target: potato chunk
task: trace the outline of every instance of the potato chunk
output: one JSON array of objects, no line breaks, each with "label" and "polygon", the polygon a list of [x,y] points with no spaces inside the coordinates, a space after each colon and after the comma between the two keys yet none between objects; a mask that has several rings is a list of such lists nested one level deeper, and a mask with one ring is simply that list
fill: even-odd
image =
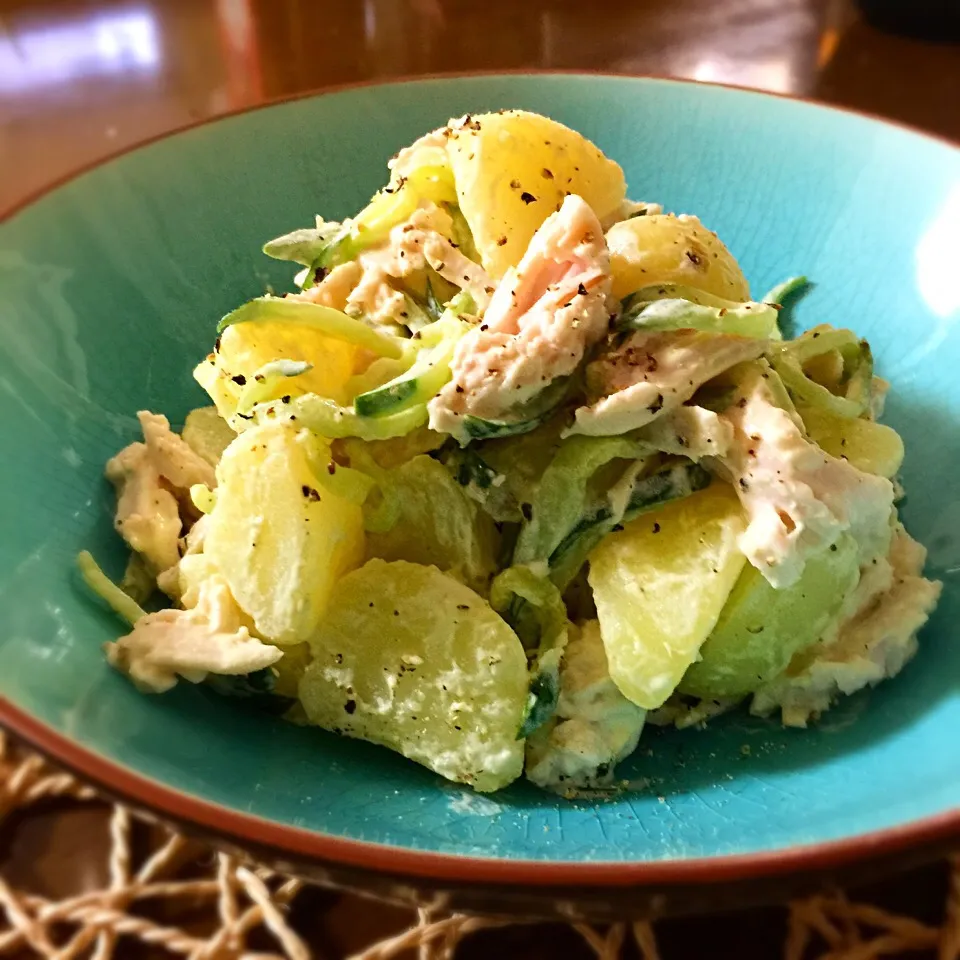
[{"label": "potato chunk", "polygon": [[246,430],[225,451],[217,469],[217,504],[209,515],[204,551],[226,579],[239,606],[252,618],[260,635],[278,644],[292,644],[309,638],[327,605],[333,585],[343,573],[361,563],[364,541],[361,507],[320,486],[310,462],[329,463],[329,446],[314,435],[288,424],[271,424]]},{"label": "potato chunk", "polygon": [[555,121],[526,111],[509,110],[501,113],[478,115],[451,123],[448,150],[461,209],[469,225],[484,267],[493,277],[500,277],[508,267],[518,263],[537,229],[549,215],[559,209],[565,196],[572,193],[583,198],[601,220],[606,220],[618,210],[625,196],[624,176],[620,167],[580,134]]},{"label": "potato chunk", "polygon": [[436,569],[403,561],[387,562],[375,558],[340,580],[335,596],[311,642],[314,658],[299,685],[299,696],[311,722],[335,732],[384,745],[448,778],[487,793],[505,786],[522,773],[525,744],[516,738],[528,695],[527,661],[519,639],[485,601],[467,587]]},{"label": "potato chunk", "polygon": [[610,252],[614,296],[622,298],[645,286],[661,283],[676,283],[704,291],[727,300],[742,302],[750,299],[749,286],[736,260],[716,234],[706,228],[695,216],[649,215],[626,220],[612,226],[606,235]]},{"label": "potato chunk", "polygon": [[728,484],[716,483],[689,497],[638,517],[620,532],[609,535],[591,555],[589,575],[612,679],[630,701],[647,709],[657,708],[670,696],[710,634],[746,561],[736,542],[745,525],[737,498]]}]

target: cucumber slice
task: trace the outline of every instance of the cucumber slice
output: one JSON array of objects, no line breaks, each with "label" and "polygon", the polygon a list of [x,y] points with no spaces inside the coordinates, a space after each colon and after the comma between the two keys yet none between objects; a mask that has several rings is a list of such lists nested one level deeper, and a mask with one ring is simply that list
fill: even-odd
[{"label": "cucumber slice", "polygon": [[672,500],[680,499],[708,486],[712,476],[700,465],[691,463],[673,467],[636,481],[622,517],[618,519],[609,503],[584,516],[580,521],[561,541],[549,558],[550,578],[562,592],[574,578],[591,552],[618,522],[625,523]]},{"label": "cucumber slice", "polygon": [[473,307],[473,301],[460,295],[450,302],[441,319],[423,328],[419,336],[423,346],[411,368],[387,383],[357,396],[354,400],[354,408],[359,415],[373,418],[396,414],[415,406],[425,404],[440,391],[451,377],[450,366],[457,343],[470,327],[460,319],[459,313]]},{"label": "cucumber slice", "polygon": [[400,342],[394,338],[383,335],[363,322],[335,309],[311,302],[279,297],[264,296],[250,301],[223,317],[217,327],[217,333],[236,323],[275,321],[311,327],[332,338],[347,341],[381,356],[399,359],[403,352]]},{"label": "cucumber slice", "polygon": [[395,412],[406,402],[417,394],[417,378],[408,378],[393,381],[382,387],[359,395],[355,398],[354,405],[356,411],[359,415],[369,417],[379,417]]},{"label": "cucumber slice", "polygon": [[493,420],[467,415],[462,418],[463,427],[469,441],[494,439],[523,434],[533,431],[551,417],[565,397],[570,384],[570,377],[561,377],[545,388],[541,393],[524,404],[517,405],[504,419]]}]

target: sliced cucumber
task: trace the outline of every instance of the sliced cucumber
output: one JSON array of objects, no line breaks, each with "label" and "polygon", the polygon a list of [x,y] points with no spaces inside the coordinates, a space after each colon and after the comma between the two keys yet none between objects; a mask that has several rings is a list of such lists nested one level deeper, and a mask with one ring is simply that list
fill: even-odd
[{"label": "sliced cucumber", "polygon": [[217,327],[218,334],[229,326],[239,323],[274,321],[312,327],[332,338],[347,341],[381,356],[399,359],[403,352],[401,342],[395,338],[383,335],[363,322],[335,309],[311,302],[280,297],[265,296],[250,301],[222,318]]},{"label": "sliced cucumber", "polygon": [[570,377],[561,377],[549,385],[537,396],[525,403],[517,406],[503,419],[493,420],[467,415],[462,418],[463,429],[469,440],[488,440],[523,434],[533,431],[551,417],[565,397],[570,384]]},{"label": "sliced cucumber", "polygon": [[[531,678],[528,700],[516,738],[524,739],[553,716],[559,699],[560,685],[559,671],[561,659],[568,639],[570,625],[560,592],[554,585],[527,566],[513,566],[500,573],[490,586],[490,605],[513,626],[528,652]],[[512,621],[513,613],[525,614],[523,624]]]},{"label": "sliced cucumber", "polygon": [[572,581],[595,546],[619,523],[625,523],[672,500],[680,499],[708,486],[711,481],[710,473],[697,464],[689,463],[667,469],[636,481],[623,514],[618,518],[609,502],[584,515],[574,528],[567,533],[549,557],[550,579],[562,591]]},{"label": "sliced cucumber", "polygon": [[697,305],[729,309],[740,305],[740,303],[722,298],[696,288],[676,283],[660,283],[647,285],[621,299],[621,318],[627,318],[630,313],[654,301],[680,299]]},{"label": "sliced cucumber", "polygon": [[341,224],[336,222],[321,222],[314,228],[298,229],[269,241],[262,248],[264,254],[274,259],[297,263],[306,267],[311,267],[321,259],[331,244],[342,231]]},{"label": "sliced cucumber", "polygon": [[804,288],[809,284],[806,276],[800,275],[791,277],[772,287],[761,299],[762,302],[777,305],[781,305],[788,299]]},{"label": "sliced cucumber", "polygon": [[647,302],[637,301],[623,314],[617,324],[620,330],[660,331],[691,329],[715,333],[724,333],[760,339],[774,338],[777,331],[777,310],[772,305],[752,302],[740,303],[731,303],[727,306],[707,305],[681,298],[661,298]]},{"label": "sliced cucumber", "polygon": [[[847,418],[861,417],[869,407],[873,367],[872,354],[868,342],[860,339],[851,331],[820,326],[806,332],[800,337],[777,346],[770,354],[770,362],[795,401]],[[803,366],[809,361],[834,350],[839,352],[844,367],[838,394],[809,377]]]},{"label": "sliced cucumber", "polygon": [[357,396],[354,400],[354,407],[359,415],[374,418],[396,414],[417,405],[425,404],[441,390],[451,376],[450,366],[457,343],[470,327],[458,315],[473,307],[473,299],[459,294],[450,303],[439,320],[423,328],[418,335],[423,346],[411,368],[387,383]]},{"label": "sliced cucumber", "polygon": [[403,436],[426,423],[428,416],[424,405],[416,405],[391,415],[374,418],[362,417],[352,408],[340,406],[331,399],[314,394],[305,394],[292,398],[288,404],[278,401],[259,404],[253,408],[251,416],[239,421],[235,417],[232,423],[240,430],[247,419],[259,422],[293,422],[329,439],[356,437],[366,440],[380,440]]},{"label": "sliced cucumber", "polygon": [[354,402],[355,410],[359,415],[369,417],[377,417],[387,415],[396,411],[417,394],[417,379],[413,377],[406,377],[391,382],[383,386],[357,396]]}]

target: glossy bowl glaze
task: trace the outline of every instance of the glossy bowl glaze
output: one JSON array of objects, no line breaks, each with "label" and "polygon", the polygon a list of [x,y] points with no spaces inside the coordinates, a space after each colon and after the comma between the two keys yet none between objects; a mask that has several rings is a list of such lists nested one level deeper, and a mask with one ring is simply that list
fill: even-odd
[{"label": "glossy bowl glaze", "polygon": [[[656,80],[567,75],[529,75],[429,80],[352,89],[242,113],[147,145],[79,176],[10,216],[0,229],[0,436],[3,446],[0,546],[0,721],[67,765],[138,806],[325,882],[347,883],[401,899],[438,895],[447,904],[536,913],[577,911],[596,916],[720,905],[778,893],[861,859],[923,855],[960,836],[960,312],[960,152],[944,143],[860,116],[739,90]],[[543,112],[583,132],[625,167],[631,196],[699,215],[734,251],[757,293],[792,273],[805,272],[816,284],[795,311],[798,326],[827,322],[853,328],[871,340],[879,371],[894,383],[886,419],[907,439],[905,522],[930,551],[929,570],[946,582],[940,609],[923,633],[920,654],[896,681],[845,701],[818,726],[800,732],[735,713],[701,731],[647,731],[624,773],[633,788],[613,800],[565,802],[521,782],[496,796],[477,796],[385,750],[251,713],[185,682],[169,695],[146,698],[104,664],[99,645],[118,634],[118,624],[84,593],[73,570],[76,551],[88,547],[118,574],[125,553],[111,526],[112,494],[101,474],[105,459],[138,434],[133,412],[146,407],[178,418],[203,400],[189,370],[208,349],[219,316],[269,286],[288,288],[291,271],[259,253],[262,241],[322,214],[334,219],[354,212],[385,179],[385,162],[398,148],[454,115],[517,106]]]}]

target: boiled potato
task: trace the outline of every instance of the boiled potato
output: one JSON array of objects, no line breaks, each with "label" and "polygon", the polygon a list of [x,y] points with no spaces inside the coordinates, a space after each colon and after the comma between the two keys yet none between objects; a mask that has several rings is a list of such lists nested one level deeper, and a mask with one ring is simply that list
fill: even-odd
[{"label": "boiled potato", "polygon": [[609,535],[591,554],[589,576],[612,679],[624,696],[642,708],[656,709],[671,695],[712,630],[746,560],[736,544],[744,525],[740,504],[731,486],[716,482],[704,490],[636,518],[620,532]]},{"label": "boiled potato", "polygon": [[182,438],[195,452],[212,466],[216,466],[225,450],[236,436],[232,429],[220,415],[215,407],[209,406],[192,410],[187,416],[182,432]]},{"label": "boiled potato", "polygon": [[846,459],[855,467],[865,472],[889,478],[895,476],[903,462],[904,452],[903,441],[897,432],[888,426],[872,421],[861,419],[845,418],[828,411],[804,406],[799,409],[805,427],[811,439],[832,456]]},{"label": "boiled potato", "polygon": [[306,393],[315,393],[345,404],[349,402],[346,385],[354,371],[359,348],[349,343],[322,335],[319,331],[304,326],[272,321],[233,324],[223,331],[219,339],[217,350],[196,367],[194,377],[212,398],[222,418],[227,419],[235,414],[238,400],[243,389],[261,367],[270,362],[281,359],[310,362],[314,367],[304,374],[282,380],[267,400],[289,394],[294,396]]},{"label": "boiled potato", "polygon": [[751,693],[783,671],[796,653],[818,640],[838,612],[844,600],[859,580],[859,549],[853,537],[845,534],[833,547],[808,559],[800,579],[790,587],[776,591],[752,565],[743,570],[713,631],[701,648],[701,659],[690,667],[679,686],[681,692],[707,699],[737,697]]},{"label": "boiled potato", "polygon": [[428,565],[432,564],[452,574],[480,592],[485,594],[496,567],[496,549],[497,535],[491,518],[470,499],[445,467],[429,456],[420,455],[389,472],[388,495],[395,499],[398,515],[390,530],[380,533],[370,532],[367,536],[367,556],[391,560],[403,560]]},{"label": "boiled potato", "polygon": [[483,266],[495,277],[500,277],[508,267],[518,263],[536,230],[550,214],[558,210],[567,193],[581,195],[602,221],[616,212],[625,198],[625,183],[621,168],[581,135],[559,123],[532,113],[512,110],[500,113],[477,115],[460,124],[454,124],[447,145],[461,209],[472,232]]},{"label": "boiled potato", "polygon": [[300,682],[299,697],[311,722],[333,731],[388,746],[449,779],[469,784],[482,792],[500,789],[521,775],[525,744],[516,738],[528,696],[527,661],[519,639],[485,601],[467,587],[433,567],[374,559],[341,579],[331,605],[310,642],[314,658]]},{"label": "boiled potato", "polygon": [[610,252],[614,296],[621,299],[643,287],[659,283],[676,283],[695,288],[725,299],[740,302],[750,300],[749,286],[736,260],[716,234],[704,227],[696,217],[663,214],[635,217],[616,224],[607,232],[606,238]]},{"label": "boiled potato", "polygon": [[311,636],[327,605],[333,586],[343,573],[361,563],[364,547],[362,508],[319,485],[309,461],[328,462],[330,450],[324,441],[289,424],[271,424],[252,428],[237,438],[226,450],[217,468],[218,491],[215,508],[208,516],[204,552],[225,577],[239,606],[252,617],[259,635],[276,644],[294,644]]}]

